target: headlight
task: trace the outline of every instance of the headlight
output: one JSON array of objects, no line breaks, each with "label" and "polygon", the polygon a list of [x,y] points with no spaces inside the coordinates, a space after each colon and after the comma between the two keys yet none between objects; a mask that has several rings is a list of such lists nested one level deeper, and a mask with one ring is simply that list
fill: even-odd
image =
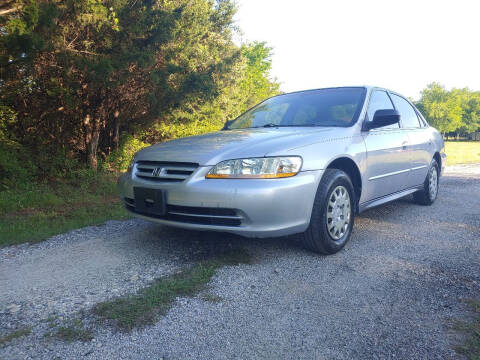
[{"label": "headlight", "polygon": [[235,179],[256,178],[281,178],[295,176],[299,171],[302,164],[302,159],[296,155],[291,157],[274,157],[254,158],[238,159],[222,161],[212,168],[206,176],[206,178],[223,179],[231,178]]},{"label": "headlight", "polygon": [[136,161],[136,156],[134,155],[131,160],[129,164],[127,169],[127,173],[131,173],[133,170],[134,165]]}]

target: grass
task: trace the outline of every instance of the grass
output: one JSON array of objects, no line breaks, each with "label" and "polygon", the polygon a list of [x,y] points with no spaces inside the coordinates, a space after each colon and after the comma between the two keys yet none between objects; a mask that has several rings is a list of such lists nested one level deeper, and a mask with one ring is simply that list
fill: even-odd
[{"label": "grass", "polygon": [[480,301],[470,301],[469,304],[473,312],[473,317],[472,321],[468,322],[457,322],[455,327],[457,331],[459,331],[466,336],[464,344],[457,346],[456,350],[470,360],[480,360]]},{"label": "grass", "polygon": [[28,336],[31,332],[31,328],[20,328],[4,336],[0,336],[0,347],[2,347],[14,339],[24,336]]},{"label": "grass", "polygon": [[85,329],[81,319],[75,319],[67,326],[62,326],[58,328],[55,334],[48,334],[48,336],[54,336],[62,340],[69,342],[78,341],[87,342],[93,340],[93,334],[90,329]]},{"label": "grass", "polygon": [[197,263],[192,268],[186,269],[174,275],[154,281],[151,285],[143,289],[137,294],[119,298],[98,304],[94,308],[94,312],[99,318],[101,322],[113,323],[120,330],[128,331],[138,327],[142,327],[149,324],[153,324],[158,316],[165,314],[172,305],[176,297],[181,296],[192,296],[200,292],[208,283],[215,274],[218,269],[227,265],[237,265],[243,263],[250,263],[251,259],[249,255],[246,251],[241,249],[218,255],[214,258]]},{"label": "grass", "polygon": [[223,301],[223,298],[217,295],[209,293],[205,293],[207,294],[203,294],[201,298],[205,301],[207,302],[214,303],[219,303]]},{"label": "grass", "polygon": [[70,179],[58,179],[42,184],[31,184],[27,187],[20,189],[5,190],[0,192],[0,247],[28,242],[34,242],[43,240],[51,236],[74,229],[90,225],[98,225],[110,219],[121,219],[129,217],[120,203],[116,190],[115,176],[110,174],[98,174]]},{"label": "grass", "polygon": [[445,141],[445,149],[447,156],[447,165],[463,164],[472,163],[480,163],[480,141]]}]

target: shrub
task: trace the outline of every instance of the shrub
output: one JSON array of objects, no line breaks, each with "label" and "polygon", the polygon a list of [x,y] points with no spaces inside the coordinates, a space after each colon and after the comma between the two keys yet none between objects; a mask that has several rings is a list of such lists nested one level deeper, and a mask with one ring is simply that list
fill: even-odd
[{"label": "shrub", "polygon": [[144,142],[137,138],[131,135],[126,135],[128,136],[123,137],[121,141],[118,149],[113,151],[106,159],[102,167],[105,169],[120,171],[126,171],[130,161],[135,153],[143,148],[147,147],[150,145]]},{"label": "shrub", "polygon": [[9,131],[16,121],[17,117],[17,114],[11,108],[0,103],[0,141],[9,138],[9,134],[11,135]]},{"label": "shrub", "polygon": [[155,133],[160,137],[167,140],[191,136],[199,135],[211,132],[220,130],[223,126],[223,122],[199,122],[194,121],[187,123],[161,123],[153,128]]},{"label": "shrub", "polygon": [[0,139],[0,190],[10,189],[16,187],[25,187],[32,183],[36,176],[37,170],[32,162],[28,152],[19,144],[12,141],[8,141]]}]

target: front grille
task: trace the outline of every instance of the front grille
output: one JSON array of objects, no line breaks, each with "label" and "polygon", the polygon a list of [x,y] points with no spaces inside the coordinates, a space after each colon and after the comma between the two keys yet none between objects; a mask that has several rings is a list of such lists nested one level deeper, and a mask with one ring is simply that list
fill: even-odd
[{"label": "front grille", "polygon": [[135,177],[155,182],[181,182],[186,179],[198,168],[199,164],[195,163],[171,162],[145,161],[138,161],[135,165]]},{"label": "front grille", "polygon": [[230,226],[234,227],[241,226],[243,218],[235,209],[222,208],[192,207],[173,205],[167,205],[167,213],[163,216],[161,216],[139,212],[135,210],[134,199],[125,198],[125,207],[130,211],[144,216],[183,223],[220,226]]}]

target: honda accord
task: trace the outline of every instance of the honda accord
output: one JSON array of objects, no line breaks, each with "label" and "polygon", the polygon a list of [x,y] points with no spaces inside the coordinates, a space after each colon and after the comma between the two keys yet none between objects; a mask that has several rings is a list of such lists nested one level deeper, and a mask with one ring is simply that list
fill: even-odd
[{"label": "honda accord", "polygon": [[354,224],[354,216],[363,211],[410,194],[418,204],[431,205],[437,197],[440,175],[446,163],[442,135],[430,126],[411,102],[398,93],[381,88],[364,86],[317,89],[284,94],[267,99],[233,120],[227,122],[222,130],[204,135],[183,138],[154,145],[138,152],[133,158],[126,173],[120,177],[118,183],[119,193],[127,210],[135,216],[163,224],[191,229],[224,231],[251,237],[273,237],[300,233],[306,247],[319,253],[332,254],[340,250],[350,238]]}]

